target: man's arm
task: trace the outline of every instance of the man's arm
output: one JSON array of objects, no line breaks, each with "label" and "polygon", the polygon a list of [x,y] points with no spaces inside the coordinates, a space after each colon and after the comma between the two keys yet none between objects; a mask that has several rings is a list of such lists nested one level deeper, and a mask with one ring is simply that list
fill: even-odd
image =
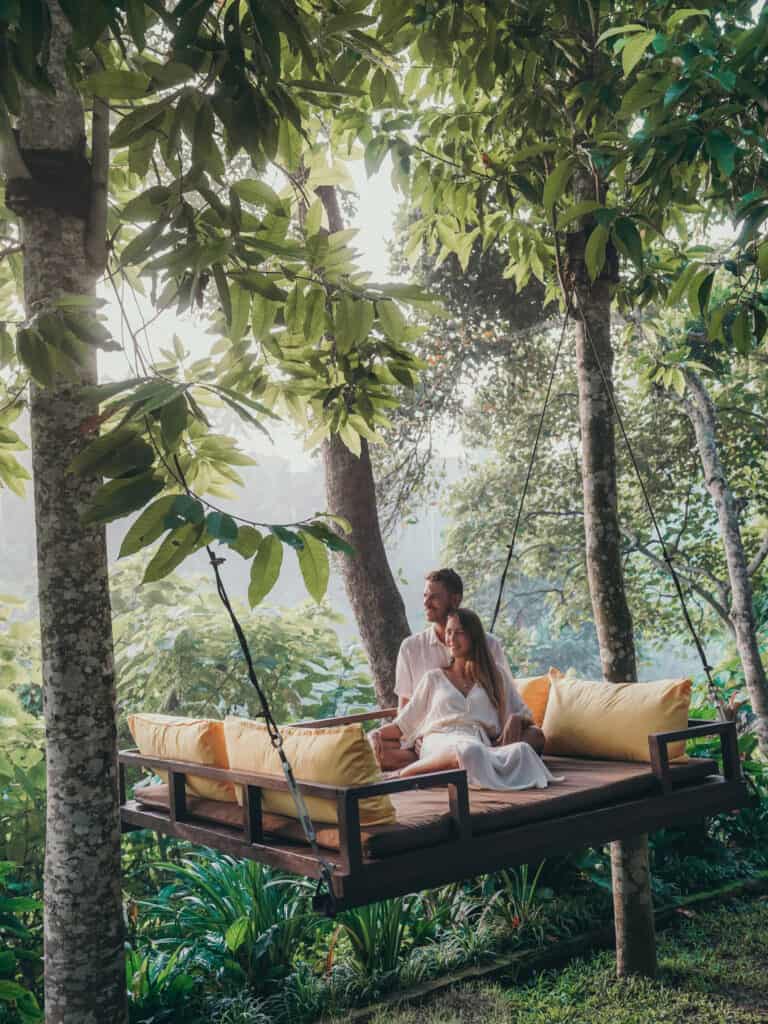
[{"label": "man's arm", "polygon": [[396,664],[396,672],[395,691],[398,697],[398,707],[400,711],[406,706],[413,692],[416,682],[413,678],[413,674],[407,652],[407,638],[401,643]]}]

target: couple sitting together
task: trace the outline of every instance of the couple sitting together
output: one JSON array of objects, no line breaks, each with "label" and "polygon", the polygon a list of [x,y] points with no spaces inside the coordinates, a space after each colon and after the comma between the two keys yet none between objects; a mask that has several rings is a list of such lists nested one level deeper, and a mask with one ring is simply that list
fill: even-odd
[{"label": "couple sitting together", "polygon": [[500,642],[485,632],[477,614],[460,606],[463,593],[462,579],[451,569],[440,569],[427,574],[423,603],[430,627],[402,642],[396,669],[396,690],[399,700],[399,713],[392,721],[368,734],[381,769],[396,772],[402,777],[457,768],[466,769],[469,784],[479,788],[501,790],[544,788],[555,779],[538,756],[544,745],[544,735],[533,723],[532,716],[517,691]]}]

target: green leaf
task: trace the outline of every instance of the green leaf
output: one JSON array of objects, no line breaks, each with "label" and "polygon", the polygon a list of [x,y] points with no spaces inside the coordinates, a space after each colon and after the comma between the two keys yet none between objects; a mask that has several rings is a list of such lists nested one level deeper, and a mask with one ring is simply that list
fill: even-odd
[{"label": "green leaf", "polygon": [[601,225],[597,225],[592,231],[586,244],[585,259],[587,270],[591,280],[596,280],[603,268],[605,261],[607,243],[610,231]]},{"label": "green leaf", "polygon": [[252,564],[248,597],[250,607],[257,606],[271,590],[279,577],[283,556],[283,547],[278,537],[270,533],[260,543],[255,557]]},{"label": "green leaf", "polygon": [[564,191],[572,172],[573,164],[573,159],[569,157],[559,162],[548,176],[544,185],[543,196],[543,203],[547,213],[551,214],[553,207]]},{"label": "green leaf", "polygon": [[122,558],[133,554],[158,539],[166,529],[165,521],[171,510],[177,495],[165,495],[144,509],[128,530],[123,540],[118,557]]},{"label": "green leaf", "polygon": [[760,277],[761,280],[768,278],[768,242],[764,242],[758,247],[757,258],[757,264]]},{"label": "green leaf", "polygon": [[643,263],[643,249],[641,237],[634,222],[626,217],[618,217],[613,226],[613,238],[620,251],[635,264],[638,271],[642,271]]},{"label": "green leaf", "polygon": [[54,360],[53,353],[49,345],[47,345],[39,331],[32,328],[21,328],[17,331],[16,346],[19,359],[38,383],[44,386],[49,386],[53,383],[55,376]]},{"label": "green leaf", "polygon": [[251,918],[246,915],[235,920],[227,929],[225,933],[225,944],[230,952],[235,953],[246,941],[251,931]]},{"label": "green leaf", "polygon": [[234,283],[230,287],[231,321],[229,332],[229,339],[237,343],[242,338],[246,331],[249,323],[251,294],[239,285]]},{"label": "green leaf", "polygon": [[253,179],[243,179],[233,184],[232,188],[243,201],[256,205],[262,205],[272,212],[279,214],[285,213],[285,204],[271,187],[264,182]]},{"label": "green leaf", "polygon": [[128,471],[134,465],[146,470],[154,458],[153,449],[140,436],[135,428],[126,426],[117,428],[97,438],[89,444],[73,459],[68,467],[69,471],[81,476],[90,475],[104,475],[109,476],[122,475],[116,471],[122,467],[122,472]]},{"label": "green leaf", "polygon": [[248,525],[239,525],[237,532],[237,536],[235,540],[230,542],[230,547],[244,558],[249,559],[254,556],[263,538],[263,534],[257,529]]},{"label": "green leaf", "polygon": [[613,27],[603,32],[598,38],[596,42],[599,44],[610,38],[621,35],[626,35],[646,30],[646,26],[636,23],[626,25]]},{"label": "green leaf", "polygon": [[715,160],[722,176],[729,177],[733,174],[737,149],[736,144],[724,131],[716,130],[709,133],[706,139],[706,148],[710,155]]},{"label": "green leaf", "polygon": [[209,535],[214,538],[229,544],[237,540],[238,532],[238,527],[233,518],[224,513],[215,511],[209,513],[206,518],[206,528]]},{"label": "green leaf", "polygon": [[174,451],[177,447],[182,434],[187,425],[188,414],[186,398],[184,394],[180,394],[162,408],[160,413],[161,431],[163,443],[167,451]]},{"label": "green leaf", "polygon": [[277,525],[270,527],[272,533],[283,543],[296,549],[301,549],[303,542],[300,535],[282,526]]},{"label": "green leaf", "polygon": [[142,507],[164,488],[164,481],[150,472],[131,477],[113,480],[101,487],[96,493],[90,506],[82,517],[83,523],[88,524],[110,522]]},{"label": "green leaf", "polygon": [[322,338],[325,328],[325,310],[326,294],[323,288],[317,287],[312,287],[307,294],[305,304],[305,312],[303,329],[305,340],[309,345],[314,345]]},{"label": "green leaf", "polygon": [[346,292],[336,306],[335,327],[335,338],[337,350],[342,355],[347,353],[357,344],[364,340],[370,332],[374,317],[374,304],[368,300],[355,299]]},{"label": "green leaf", "polygon": [[310,206],[305,219],[304,228],[306,234],[308,238],[316,236],[320,231],[322,223],[323,207],[322,201],[317,197]]},{"label": "green leaf", "polygon": [[569,208],[558,216],[557,227],[562,228],[573,221],[589,214],[601,208],[601,203],[594,200],[584,200]]},{"label": "green leaf", "polygon": [[161,544],[145,570],[142,582],[154,582],[167,576],[180,565],[182,561],[202,545],[205,532],[205,525],[188,523],[171,531]]},{"label": "green leaf", "polygon": [[306,531],[300,531],[299,535],[303,542],[303,547],[297,551],[298,562],[308,591],[313,598],[320,604],[326,592],[329,578],[329,561],[327,551],[323,543]]},{"label": "green leaf", "polygon": [[749,355],[752,345],[752,331],[748,311],[741,309],[731,324],[731,334],[735,348],[741,355],[745,356]]},{"label": "green leaf", "polygon": [[[198,525],[204,522],[205,514],[202,503],[198,500],[187,494],[180,494],[175,496],[170,512],[169,518],[174,519],[180,519],[192,524]],[[175,526],[180,525],[178,522],[172,522],[169,526]]]},{"label": "green leaf", "polygon": [[642,58],[646,50],[655,38],[657,33],[654,31],[645,31],[632,37],[625,45],[622,50],[622,62],[624,77],[628,77]]},{"label": "green leaf", "polygon": [[686,19],[695,16],[704,17],[708,18],[710,14],[707,10],[691,8],[684,8],[674,12],[669,18],[667,22],[667,27],[670,31]]},{"label": "green leaf", "polygon": [[109,70],[96,73],[86,78],[81,84],[81,88],[85,91],[107,99],[137,99],[146,95],[150,87],[150,79],[141,72],[125,70]]},{"label": "green leaf", "polygon": [[692,278],[688,286],[687,293],[688,304],[694,316],[704,316],[711,291],[714,278],[714,273],[702,268]]}]

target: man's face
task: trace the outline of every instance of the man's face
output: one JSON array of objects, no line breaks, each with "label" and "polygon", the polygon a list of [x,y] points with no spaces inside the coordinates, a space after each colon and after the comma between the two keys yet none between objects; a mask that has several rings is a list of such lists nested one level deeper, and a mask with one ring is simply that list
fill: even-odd
[{"label": "man's face", "polygon": [[442,582],[426,581],[423,594],[423,603],[427,621],[443,626],[450,611],[459,606],[460,600],[459,595],[450,593]]}]

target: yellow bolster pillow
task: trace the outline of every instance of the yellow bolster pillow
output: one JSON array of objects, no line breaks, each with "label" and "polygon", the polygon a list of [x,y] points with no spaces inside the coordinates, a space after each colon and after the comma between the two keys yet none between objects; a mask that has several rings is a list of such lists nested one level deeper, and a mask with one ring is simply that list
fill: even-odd
[{"label": "yellow bolster pillow", "polygon": [[[285,752],[297,780],[339,786],[361,785],[381,781],[381,775],[361,725],[357,723],[330,727],[304,728],[293,726],[280,726]],[[279,757],[272,745],[265,723],[229,716],[224,723],[228,759],[233,770],[273,774],[284,777]],[[360,824],[373,825],[395,823],[395,812],[391,801],[387,795],[360,800]],[[299,817],[292,798],[288,792],[263,790],[263,810],[295,818]],[[310,816],[314,822],[336,824],[338,820],[336,800],[304,796]],[[242,802],[241,787],[237,787],[237,801]]]},{"label": "yellow bolster pillow", "polygon": [[[128,716],[128,725],[135,742],[142,754],[170,760],[185,761],[213,767],[229,768],[226,748],[223,723],[215,720],[187,718],[148,713],[137,713]],[[191,775],[187,777],[187,793],[210,799],[231,802],[236,801],[233,784]],[[167,783],[167,773],[158,773]]]},{"label": "yellow bolster pillow", "polygon": [[542,728],[549,696],[551,681],[563,679],[563,674],[557,668],[550,668],[547,674],[539,676],[523,678],[518,678],[514,680],[516,687],[522,699],[531,712],[535,726]]},{"label": "yellow bolster pillow", "polygon": [[[580,680],[551,682],[543,727],[545,735],[545,754],[649,762],[648,734],[657,732],[674,731],[686,728],[691,694],[691,679],[682,678],[640,683],[611,683]],[[670,759],[682,756],[685,750],[684,740],[668,745]]]}]

